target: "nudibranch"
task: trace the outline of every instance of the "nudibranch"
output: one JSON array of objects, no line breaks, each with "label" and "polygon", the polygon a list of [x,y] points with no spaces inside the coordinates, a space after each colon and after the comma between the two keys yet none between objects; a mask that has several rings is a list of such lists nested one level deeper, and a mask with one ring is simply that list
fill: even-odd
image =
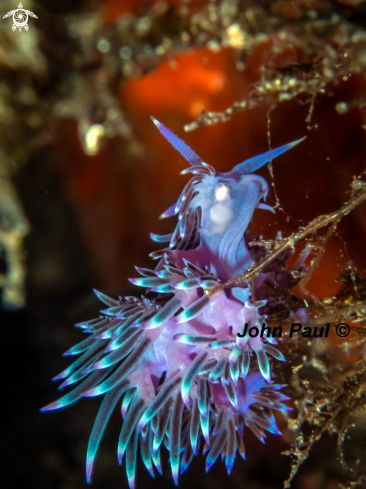
[{"label": "nudibranch", "polygon": [[156,269],[135,268],[140,276],[129,281],[148,290],[147,295],[111,298],[97,291],[96,296],[108,307],[100,311],[100,317],[75,325],[90,335],[85,340],[68,350],[64,355],[81,355],[53,380],[63,380],[60,389],[77,384],[68,394],[42,409],[46,412],[64,407],[84,397],[104,396],[91,434],[87,451],[86,472],[87,482],[91,481],[94,462],[105,428],[116,406],[120,403],[123,422],[118,442],[118,461],[126,460],[126,470],[130,489],[135,487],[136,458],[139,451],[148,472],[154,477],[154,468],[161,473],[160,453],[163,445],[168,450],[173,480],[176,484],[204,442],[203,453],[207,453],[206,471],[210,469],[220,455],[225,461],[227,472],[231,473],[237,452],[245,459],[243,438],[245,425],[263,442],[267,432],[280,435],[273,412],[290,410],[283,402],[290,399],[280,392],[284,385],[272,382],[269,357],[284,362],[284,356],[276,347],[276,338],[239,336],[247,322],[252,327],[266,325],[266,298],[261,285],[266,281],[281,287],[291,287],[291,280],[285,281],[286,269],[278,263],[265,270],[250,284],[244,282],[210,295],[204,292],[248,269],[255,259],[255,253],[246,245],[245,232],[256,208],[274,210],[261,201],[269,194],[265,179],[252,173],[303,140],[298,140],[244,161],[226,173],[217,172],[166,127],[152,117],[159,131],[191,165],[181,173],[192,175],[177,202],[160,217],[178,216],[178,221],[173,233],[165,236],[151,235],[154,241],[166,244],[164,249],[152,252],[150,256],[158,261]]}]

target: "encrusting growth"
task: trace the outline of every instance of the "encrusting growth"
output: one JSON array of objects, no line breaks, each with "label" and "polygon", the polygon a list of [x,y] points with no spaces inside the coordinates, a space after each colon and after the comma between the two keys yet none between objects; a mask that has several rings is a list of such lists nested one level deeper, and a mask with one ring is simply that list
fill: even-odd
[{"label": "encrusting growth", "polygon": [[[110,298],[96,291],[97,297],[109,307],[102,310],[99,318],[75,325],[90,334],[85,340],[68,350],[65,355],[82,355],[54,380],[63,380],[60,389],[79,382],[75,388],[59,400],[45,407],[42,411],[51,411],[71,404],[83,397],[104,396],[89,442],[86,465],[87,481],[91,481],[94,462],[105,427],[116,405],[120,402],[123,422],[118,444],[118,460],[120,464],[125,456],[128,481],[131,489],[135,487],[136,458],[138,450],[149,473],[154,477],[154,467],[161,473],[160,450],[163,444],[169,452],[172,474],[175,484],[200,449],[203,440],[207,472],[221,454],[230,475],[237,452],[245,459],[243,438],[245,425],[264,443],[266,432],[280,435],[273,412],[290,410],[283,402],[289,398],[279,392],[285,385],[272,383],[269,356],[280,361],[286,360],[277,347],[275,338],[239,336],[245,323],[255,326],[266,325],[266,306],[268,299],[264,283],[269,283],[281,288],[291,288],[295,283],[290,273],[286,278],[285,263],[274,262],[261,270],[252,282],[243,281],[213,294],[208,293],[228,280],[245,272],[256,260],[254,250],[246,245],[245,232],[256,209],[274,210],[260,201],[268,195],[268,186],[265,180],[252,172],[299,143],[301,139],[240,163],[227,173],[217,172],[168,129],[152,118],[159,131],[191,165],[184,173],[192,176],[175,204],[162,214],[161,218],[177,215],[178,221],[173,233],[165,236],[150,235],[155,242],[166,243],[166,248],[149,255],[158,261],[155,269],[135,268],[140,276],[129,281],[148,290],[149,296]],[[297,260],[296,269],[302,271],[304,260]]]}]

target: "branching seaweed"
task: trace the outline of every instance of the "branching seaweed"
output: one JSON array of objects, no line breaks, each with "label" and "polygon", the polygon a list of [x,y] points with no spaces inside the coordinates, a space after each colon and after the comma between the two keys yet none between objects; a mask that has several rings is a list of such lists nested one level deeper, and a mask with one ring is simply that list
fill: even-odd
[{"label": "branching seaweed", "polygon": [[274,241],[270,242],[274,249],[262,260],[258,263],[253,264],[249,269],[239,276],[231,279],[224,283],[204,293],[209,296],[235,284],[248,280],[255,276],[272,262],[286,251],[294,248],[295,243],[309,235],[313,234],[318,230],[331,224],[333,233],[334,227],[339,221],[362,202],[366,199],[366,184],[360,180],[356,180],[352,183],[353,197],[338,210],[330,214],[318,217],[311,222],[306,226],[290,236],[279,241]]},{"label": "branching seaweed", "polygon": [[[337,435],[340,458],[346,471],[348,467],[344,462],[341,452],[345,434],[350,425],[350,417],[366,407],[366,396],[364,388],[366,382],[365,361],[361,360],[349,370],[345,364],[339,380],[339,367],[329,357],[326,363],[316,357],[315,339],[301,338],[292,341],[288,349],[293,372],[290,384],[296,401],[297,416],[289,421],[289,428],[295,433],[295,439],[290,449],[283,453],[292,457],[291,473],[284,483],[284,489],[288,489],[299,468],[308,457],[313,446],[326,432]],[[328,242],[341,219],[366,200],[366,184],[359,179],[353,179],[351,197],[340,209],[329,214],[318,217],[288,237],[280,240],[254,241],[248,244],[262,246],[267,251],[264,257],[241,275],[206,291],[206,295],[211,295],[239,283],[252,280],[275,260],[289,250],[294,249],[296,243],[307,238],[303,254],[309,249],[315,249],[317,253],[310,266],[302,275],[299,283],[301,291],[311,296],[309,301],[305,301],[308,321],[302,321],[302,327],[318,327],[343,323],[348,324],[351,331],[357,333],[356,337],[342,344],[344,354],[361,350],[366,343],[366,280],[358,275],[351,269],[343,273],[339,279],[342,285],[335,296],[321,300],[308,293],[305,288],[306,283],[317,266]],[[291,295],[279,292],[282,296],[273,294],[284,305],[284,311],[270,311],[269,320],[275,325],[290,328],[291,322],[287,319],[282,319],[292,311],[292,316],[299,307],[299,301],[291,299]],[[320,370],[326,376],[324,381],[305,380],[298,375],[309,368]],[[316,232],[329,225],[327,233],[320,239],[316,237]],[[303,361],[297,365],[294,359],[298,358],[301,350]],[[355,482],[350,487],[359,487],[363,478]],[[306,426],[311,426],[311,434],[305,436]],[[289,334],[287,330],[282,340],[285,345]]]}]

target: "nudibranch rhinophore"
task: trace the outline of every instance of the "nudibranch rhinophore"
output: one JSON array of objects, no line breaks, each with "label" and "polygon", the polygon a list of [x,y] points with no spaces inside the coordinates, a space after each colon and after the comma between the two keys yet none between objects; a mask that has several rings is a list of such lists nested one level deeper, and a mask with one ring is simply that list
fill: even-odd
[{"label": "nudibranch rhinophore", "polygon": [[[85,340],[68,350],[65,355],[81,355],[53,380],[63,380],[60,388],[75,386],[68,394],[41,410],[48,411],[59,409],[86,397],[104,396],[91,434],[87,451],[86,470],[87,482],[91,481],[94,462],[105,428],[116,406],[120,403],[123,422],[118,442],[118,460],[120,464],[125,456],[128,481],[131,489],[135,487],[136,458],[139,451],[148,472],[154,477],[154,467],[161,473],[160,451],[163,444],[168,449],[172,475],[175,485],[204,442],[203,453],[207,452],[206,471],[210,469],[220,455],[225,461],[227,472],[231,473],[237,452],[245,459],[243,437],[245,425],[263,442],[267,432],[280,435],[273,411],[289,411],[284,402],[290,399],[280,392],[284,385],[272,383],[269,356],[279,361],[285,360],[273,337],[238,336],[245,324],[262,326],[266,324],[264,283],[269,282],[282,289],[295,285],[283,261],[274,262],[257,276],[252,284],[244,282],[210,295],[204,292],[248,269],[256,258],[254,252],[246,243],[245,232],[256,208],[274,210],[261,201],[269,194],[265,179],[252,173],[268,162],[301,142],[303,138],[244,161],[225,174],[218,172],[161,123],[152,118],[160,132],[191,165],[184,173],[192,176],[175,204],[162,214],[161,218],[177,215],[178,221],[173,233],[165,236],[151,235],[154,241],[167,244],[165,248],[149,255],[159,261],[155,269],[135,268],[141,277],[129,280],[134,284],[148,289],[148,296],[111,298],[97,291],[96,296],[108,307],[100,311],[100,317],[75,325],[90,335]],[[299,270],[304,264],[298,261],[296,266]]]}]

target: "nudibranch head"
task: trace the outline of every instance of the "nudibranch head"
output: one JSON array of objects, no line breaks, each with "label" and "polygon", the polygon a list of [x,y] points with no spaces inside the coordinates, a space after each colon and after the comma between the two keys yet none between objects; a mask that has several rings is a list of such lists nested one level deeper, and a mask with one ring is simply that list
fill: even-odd
[{"label": "nudibranch head", "polygon": [[[295,146],[306,138],[303,138],[249,159],[237,165],[229,172],[224,173],[216,172],[214,168],[206,163],[187,145],[156,119],[151,118],[161,133],[192,166],[181,173],[185,174],[189,173],[193,175],[183,191],[175,206],[168,209],[161,217],[167,217],[178,214],[178,223],[174,233],[160,238],[153,235],[155,240],[169,242],[169,249],[182,250],[196,248],[201,249],[206,258],[200,261],[211,268],[222,281],[243,273],[253,262],[244,242],[243,237],[256,208],[275,210],[259,201],[266,199],[268,192],[268,183],[260,176],[251,173],[273,159]],[[158,253],[154,252],[153,257],[159,257]],[[201,255],[197,249],[196,256]]]},{"label": "nudibranch head", "polygon": [[149,297],[122,297],[116,300],[96,291],[98,298],[107,305],[98,318],[76,325],[90,335],[83,341],[67,351],[65,355],[82,355],[54,379],[63,381],[60,389],[73,385],[73,390],[57,401],[45,407],[43,411],[58,409],[73,403],[83,397],[104,396],[88,445],[86,469],[88,483],[91,479],[95,457],[107,423],[116,405],[120,402],[123,421],[118,443],[118,461],[126,460],[126,472],[131,489],[135,487],[136,458],[138,450],[149,473],[154,477],[154,467],[161,473],[160,451],[163,446],[168,450],[173,479],[176,484],[200,448],[203,439],[207,471],[221,454],[230,475],[237,452],[245,459],[243,437],[245,425],[263,442],[267,433],[280,434],[273,412],[290,409],[283,403],[289,399],[279,392],[285,385],[272,383],[269,355],[280,362],[285,360],[273,337],[252,337],[241,333],[245,325],[261,327],[267,325],[263,308],[267,305],[266,296],[259,300],[257,293],[265,279],[276,284],[276,270],[265,270],[254,284],[242,283],[230,289],[209,296],[203,292],[217,286],[221,281],[245,270],[251,265],[253,259],[245,244],[244,234],[255,209],[265,205],[260,202],[268,193],[267,181],[252,172],[301,141],[294,142],[245,161],[226,173],[219,173],[203,161],[182,141],[159,122],[153,119],[159,130],[192,166],[184,172],[193,174],[176,203],[160,217],[179,216],[174,233],[164,236],[151,235],[155,241],[166,243],[167,248],[152,253],[152,257],[159,260],[155,269],[136,268],[140,276],[129,281],[148,290]]}]

